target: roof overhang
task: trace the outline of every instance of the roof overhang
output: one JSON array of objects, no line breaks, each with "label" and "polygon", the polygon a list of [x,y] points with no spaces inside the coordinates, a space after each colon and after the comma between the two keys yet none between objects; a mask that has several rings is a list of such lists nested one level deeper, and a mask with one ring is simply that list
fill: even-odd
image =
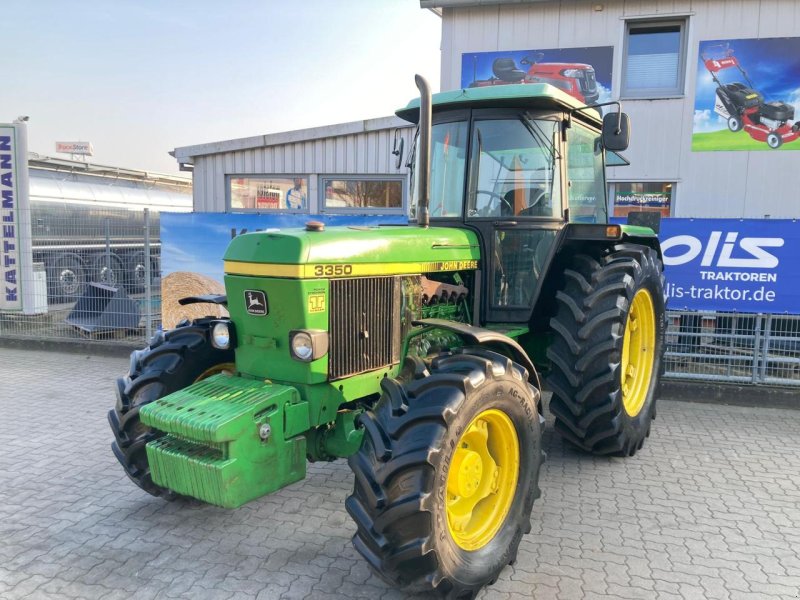
[{"label": "roof overhang", "polygon": [[312,141],[320,139],[352,135],[397,128],[410,127],[408,123],[394,116],[391,116],[290,131],[228,140],[175,148],[170,154],[181,164],[191,164],[193,157],[239,151],[265,147]]},{"label": "roof overhang", "polygon": [[[586,106],[561,90],[549,84],[518,84],[461,89],[432,94],[433,111],[462,108],[480,108],[484,107],[501,108],[508,107],[528,109],[543,109],[572,111]],[[420,101],[418,97],[411,100],[406,107],[396,111],[397,116],[412,123],[418,123]],[[577,116],[599,127],[602,123],[598,116],[589,111],[583,111]]]},{"label": "roof overhang", "polygon": [[557,0],[420,0],[420,8],[427,9],[458,8],[465,7],[486,6],[506,4],[513,5],[553,2]]}]

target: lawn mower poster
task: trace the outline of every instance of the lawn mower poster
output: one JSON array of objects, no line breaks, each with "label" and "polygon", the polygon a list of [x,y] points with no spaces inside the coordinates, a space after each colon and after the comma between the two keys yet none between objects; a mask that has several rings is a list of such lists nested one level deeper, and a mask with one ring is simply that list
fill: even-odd
[{"label": "lawn mower poster", "polygon": [[613,47],[603,47],[501,51],[499,52],[462,53],[461,89],[524,83],[549,83],[588,105],[611,100],[611,79],[613,60]]},{"label": "lawn mower poster", "polygon": [[766,39],[716,40],[700,42],[699,50],[692,147],[692,151],[775,150],[800,150],[800,105],[800,38],[772,38]]}]

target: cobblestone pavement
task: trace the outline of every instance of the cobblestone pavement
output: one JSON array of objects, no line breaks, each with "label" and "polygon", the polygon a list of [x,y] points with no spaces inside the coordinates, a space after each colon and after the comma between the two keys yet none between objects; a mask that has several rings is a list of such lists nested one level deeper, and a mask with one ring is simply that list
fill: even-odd
[{"label": "cobblestone pavement", "polygon": [[[196,504],[168,503],[145,494],[128,481],[111,454],[105,413],[113,400],[112,381],[127,368],[127,360],[0,348],[0,598],[312,598],[403,598],[370,572],[349,543],[354,528],[342,505],[352,483],[346,462],[311,465],[307,480],[234,511]],[[532,534],[523,539],[517,564],[480,595],[481,599],[548,598],[798,598],[800,594],[800,411],[733,407],[662,401],[653,434],[642,453],[629,460],[592,458],[572,450],[548,432],[545,442],[549,457],[542,478],[543,497],[534,506]]]}]

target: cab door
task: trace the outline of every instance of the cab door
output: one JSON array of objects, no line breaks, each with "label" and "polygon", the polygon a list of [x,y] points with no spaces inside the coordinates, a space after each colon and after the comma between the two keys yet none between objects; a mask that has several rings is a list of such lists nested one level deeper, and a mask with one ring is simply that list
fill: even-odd
[{"label": "cab door", "polygon": [[491,323],[527,322],[539,292],[540,286],[553,255],[558,234],[564,226],[562,202],[563,178],[560,164],[562,153],[561,130],[562,120],[559,114],[528,114],[515,111],[474,111],[471,140],[470,174],[468,182],[466,221],[481,232],[484,245],[483,269],[485,278],[483,300],[483,321]]}]

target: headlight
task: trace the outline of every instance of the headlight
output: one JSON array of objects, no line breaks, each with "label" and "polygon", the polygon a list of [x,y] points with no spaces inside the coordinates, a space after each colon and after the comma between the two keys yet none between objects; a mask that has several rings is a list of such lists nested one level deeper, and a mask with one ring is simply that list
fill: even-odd
[{"label": "headlight", "polygon": [[293,355],[297,358],[303,361],[310,361],[313,355],[313,344],[311,336],[305,332],[296,332],[292,338],[291,343],[291,350]]},{"label": "headlight", "polygon": [[289,340],[292,357],[305,362],[309,362],[317,359],[328,353],[328,333],[323,330],[294,330],[289,332]]},{"label": "headlight", "polygon": [[219,322],[213,326],[211,340],[212,344],[215,348],[224,350],[229,348],[231,340],[230,331],[227,323]]}]

